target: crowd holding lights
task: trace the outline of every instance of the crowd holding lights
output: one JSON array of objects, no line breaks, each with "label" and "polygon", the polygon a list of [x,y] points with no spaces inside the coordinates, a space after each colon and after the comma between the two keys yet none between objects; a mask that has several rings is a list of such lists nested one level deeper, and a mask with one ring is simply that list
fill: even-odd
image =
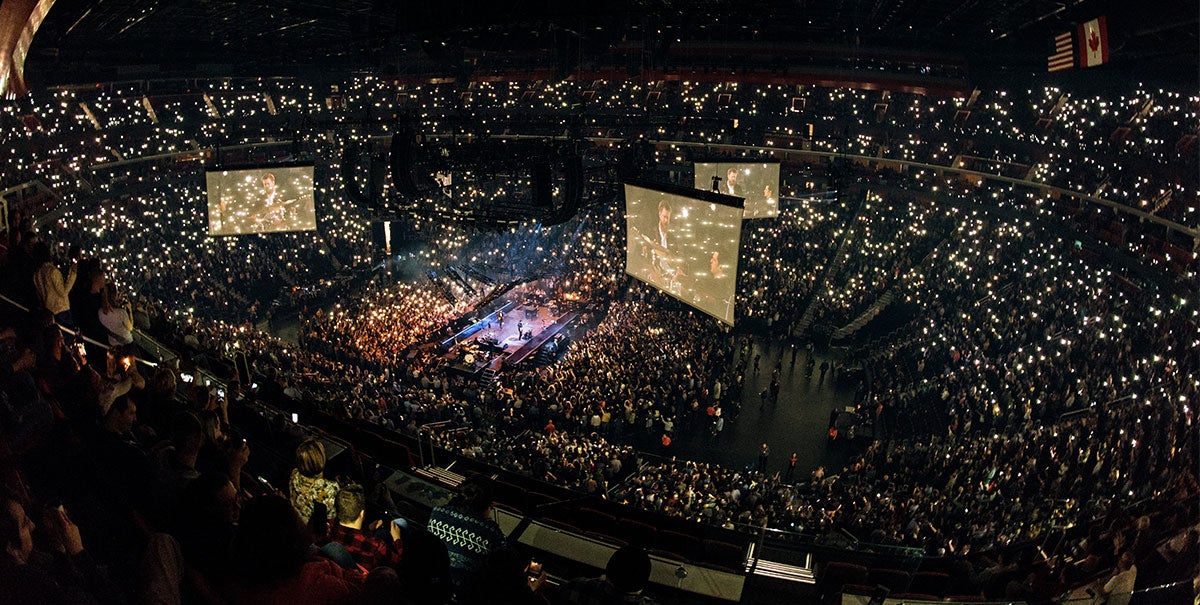
[{"label": "crowd holding lights", "polygon": [[[132,291],[162,338],[220,356],[238,348],[291,394],[323,403],[339,415],[408,432],[432,420],[450,420],[472,431],[441,436],[442,443],[472,457],[507,465],[534,450],[540,453],[521,471],[652,510],[725,526],[760,525],[828,534],[845,530],[864,540],[923,547],[934,553],[962,553],[1044,536],[1051,523],[1099,521],[1138,502],[1173,508],[1196,497],[1194,404],[1198,393],[1196,302],[1152,283],[1116,274],[1060,237],[1023,219],[929,205],[930,197],[966,201],[1053,220],[1062,208],[1031,192],[999,184],[967,185],[924,171],[887,175],[892,188],[871,195],[861,208],[811,205],[784,208],[778,220],[749,223],[740,286],[746,317],[789,324],[805,309],[771,302],[816,297],[817,311],[833,327],[845,325],[887,290],[920,308],[917,318],[850,357],[870,369],[869,398],[857,404],[882,438],[845,468],[798,480],[677,459],[634,469],[626,443],[636,434],[655,439],[680,431],[712,431],[718,417],[733,423],[747,364],[731,337],[700,315],[679,310],[622,276],[619,204],[593,208],[565,225],[543,230],[529,223],[495,235],[428,221],[411,233],[425,245],[406,257],[421,277],[377,278],[356,297],[312,315],[304,330],[308,346],[297,348],[245,327],[246,320],[259,319],[272,293],[330,278],[341,266],[364,270],[370,261],[363,210],[348,201],[339,179],[340,138],[306,133],[300,145],[318,156],[318,231],[227,239],[206,238],[200,166],[176,159],[98,166],[106,162],[226,145],[292,140],[295,117],[346,118],[314,87],[283,81],[269,85],[225,83],[204,101],[197,93],[155,104],[156,126],[140,103],[100,90],[36,95],[0,110],[0,153],[6,186],[39,177],[68,202],[66,214],[40,231],[63,248],[73,242],[105,262],[111,280]],[[686,84],[663,88],[631,83],[599,83],[587,106],[584,133],[623,138],[637,131],[700,142],[762,142],[799,117],[815,122],[812,148],[949,165],[966,152],[1004,171],[1023,165],[1030,178],[1135,205],[1173,192],[1160,214],[1195,226],[1196,181],[1174,148],[1179,133],[1195,125],[1197,98],[1143,90],[1116,100],[1078,99],[1056,90],[985,94],[972,102],[890,94],[843,90]],[[505,375],[495,390],[451,378],[443,360],[426,352],[400,357],[401,350],[436,332],[474,301],[463,291],[446,295],[424,281],[424,271],[458,263],[496,264],[515,275],[548,265],[557,296],[591,301],[597,314],[558,365]],[[562,131],[580,90],[571,82],[530,89],[517,83],[405,87],[403,100],[386,81],[360,77],[338,90],[341,106],[416,112],[423,130],[436,134]],[[850,168],[848,179],[876,176],[865,168]],[[267,111],[263,94],[271,94],[277,115]],[[832,258],[844,238],[845,257]],[[792,97],[807,99],[797,114]]]},{"label": "crowd holding lights", "polygon": [[[1073,524],[1103,518],[1131,502],[1158,499],[1169,507],[1198,492],[1191,471],[1178,471],[1195,452],[1194,410],[1184,404],[1197,396],[1195,355],[1156,354],[1199,345],[1194,313],[1179,297],[1144,290],[1108,271],[1087,266],[1072,250],[1073,244],[1030,233],[1022,226],[973,218],[959,224],[955,250],[937,255],[899,281],[906,296],[924,304],[920,318],[856,354],[871,371],[870,398],[860,403],[860,414],[874,420],[880,441],[839,473],[815,473],[811,482],[785,483],[778,472],[740,471],[680,460],[649,466],[614,493],[614,497],[643,508],[728,526],[769,524],[779,528],[844,529],[869,542],[921,545],[946,554],[1041,537],[1048,523]],[[1135,325],[1122,320],[1136,308],[1143,320]],[[1175,309],[1160,319],[1152,309]]]},{"label": "crowd holding lights", "polygon": [[[532,85],[520,82],[472,83],[466,89],[453,85],[396,86],[381,78],[360,77],[325,93],[291,80],[220,81],[205,90],[159,98],[143,91],[97,88],[35,95],[4,107],[0,153],[8,152],[5,182],[16,182],[34,175],[47,179],[44,169],[30,172],[31,164],[86,168],[102,157],[129,157],[184,150],[197,145],[292,139],[297,123],[307,118],[349,123],[355,107],[368,109],[379,116],[414,115],[429,134],[559,134],[581,107],[583,135],[623,138],[647,133],[658,138],[714,143],[764,144],[778,134],[801,135],[783,147],[800,143],[813,149],[958,166],[1043,182],[1144,209],[1152,208],[1169,219],[1196,225],[1196,177],[1187,160],[1196,145],[1182,138],[1194,134],[1200,99],[1171,91],[1141,89],[1117,98],[1080,97],[1053,87],[1016,92],[984,92],[971,99],[933,99],[911,94],[764,85],[678,83],[671,85],[597,82],[585,87],[573,82]],[[147,144],[109,142],[121,129],[153,136]],[[153,126],[140,96],[146,95],[158,121]],[[163,137],[154,137],[171,128],[178,130]],[[378,127],[387,132],[386,118]]]},{"label": "crowd holding lights", "polygon": [[[951,252],[935,254],[896,280],[902,294],[926,305],[922,318],[862,352],[864,362],[874,369],[870,399],[860,405],[894,446],[872,448],[849,468],[803,489],[770,473],[735,472],[681,460],[643,470],[614,491],[612,496],[635,505],[725,525],[768,523],[783,528],[848,529],[881,541],[917,545],[951,553],[970,543],[977,549],[1040,535],[1053,507],[1057,519],[1084,521],[1102,515],[1109,503],[1140,500],[1187,479],[1174,471],[1194,452],[1186,437],[1192,414],[1177,407],[1174,398],[1195,399],[1194,360],[1169,355],[1195,334],[1185,303],[1167,304],[1145,297],[1135,302],[1168,309],[1167,324],[1129,325],[1119,319],[1131,303],[1112,274],[1090,270],[1071,254],[1071,244],[1039,238],[1025,225],[960,218]],[[482,459],[501,459],[513,446],[505,429],[537,431],[547,420],[575,437],[592,432],[618,439],[711,429],[715,410],[735,410],[747,361],[730,350],[728,338],[695,314],[656,310],[641,303],[614,303],[601,323],[578,342],[561,363],[541,372],[513,374],[494,394],[449,377],[440,358],[424,354],[409,360],[372,356],[383,349],[357,341],[358,358],[313,353],[316,346],[293,352],[259,334],[262,367],[304,367],[298,388],[330,398],[331,409],[386,426],[411,430],[431,420],[456,420],[498,440],[447,441]],[[375,297],[430,333],[451,314],[434,293],[400,284]],[[335,330],[361,337],[376,316],[368,296],[357,309],[331,309]],[[181,329],[206,335],[198,343],[221,350],[222,331],[246,347],[247,334],[219,324],[201,332],[198,320]],[[1059,437],[1124,444],[1112,450],[1071,450],[1078,458],[1066,458]],[[1068,470],[1093,467],[1106,496],[1090,500],[1073,491],[1093,486]],[[603,472],[609,454],[602,446],[596,459],[582,462],[594,471],[577,486],[608,485]],[[1063,469],[1059,475],[1032,472],[1050,447]],[[911,205],[880,203],[871,213],[907,217]],[[355,390],[338,392],[338,376],[354,366]],[[1130,444],[1136,439],[1162,446],[1141,459]],[[427,308],[407,307],[402,294],[419,291]],[[868,503],[870,491],[893,492],[887,506]],[[987,490],[975,490],[967,471],[989,477]],[[972,469],[962,470],[957,452],[976,452]],[[1074,494],[1066,507],[1043,494]],[[921,511],[916,525],[901,519],[901,511]],[[1137,361],[1140,349],[1168,353]],[[856,478],[890,476],[887,486]],[[1097,421],[1102,414],[1130,422]],[[1156,431],[1125,430],[1144,423]],[[952,452],[956,462],[936,465]],[[417,336],[406,326],[405,343]],[[898,230],[903,239],[919,236]]]},{"label": "crowd holding lights", "polygon": [[805,204],[797,207],[783,209],[775,220],[745,222],[739,270],[738,297],[739,313],[745,318],[790,327],[804,312],[806,302],[829,263],[843,233],[841,215],[845,208]]},{"label": "crowd holding lights", "polygon": [[[870,306],[914,264],[920,261],[947,231],[946,224],[949,220],[942,209],[901,196],[892,196],[885,202],[878,194],[872,194],[865,201],[851,228],[844,251],[839,251],[842,257],[833,263],[838,270],[826,278],[825,290],[817,297],[814,323],[823,323],[834,329],[846,326]],[[875,204],[886,204],[885,208],[874,208]]]}]

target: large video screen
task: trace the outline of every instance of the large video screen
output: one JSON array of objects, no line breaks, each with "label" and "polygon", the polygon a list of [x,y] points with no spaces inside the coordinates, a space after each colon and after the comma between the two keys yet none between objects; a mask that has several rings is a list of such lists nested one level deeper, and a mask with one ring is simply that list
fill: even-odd
[{"label": "large video screen", "polygon": [[209,235],[216,236],[311,230],[316,230],[316,216],[314,207],[313,188],[314,181],[312,165],[206,172],[208,204]]},{"label": "large video screen", "polygon": [[698,162],[694,164],[695,184],[696,189],[713,190],[713,177],[717,177],[716,190],[724,194],[745,198],[745,219],[778,217],[779,210],[780,163],[716,163]]},{"label": "large video screen", "polygon": [[708,192],[695,192],[679,188],[625,184],[625,200],[627,235],[626,270],[628,274],[665,292],[730,325],[734,325],[734,309],[738,258],[743,210],[740,199]]}]

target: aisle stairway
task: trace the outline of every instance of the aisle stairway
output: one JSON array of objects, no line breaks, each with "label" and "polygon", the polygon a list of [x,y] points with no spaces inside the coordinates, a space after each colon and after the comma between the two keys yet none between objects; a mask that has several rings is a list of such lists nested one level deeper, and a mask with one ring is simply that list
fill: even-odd
[{"label": "aisle stairway", "polygon": [[895,292],[894,288],[890,288],[871,305],[856,318],[846,325],[839,328],[834,331],[831,336],[832,340],[840,340],[852,335],[872,320],[895,299]]},{"label": "aisle stairway", "polygon": [[444,468],[436,465],[431,464],[424,467],[415,469],[417,475],[449,488],[456,488],[465,480],[465,476],[450,470],[454,465],[452,462],[449,466]]},{"label": "aisle stairway", "polygon": [[[927,266],[932,259],[950,242],[951,238],[948,234],[940,240],[920,262],[915,264],[890,286],[887,291],[857,317],[849,323],[835,330],[831,336],[832,340],[841,340],[854,334],[877,316],[895,299],[896,285],[901,282],[906,280],[919,270]],[[958,229],[950,231],[954,233]]]},{"label": "aisle stairway", "polygon": [[815,285],[805,311],[792,327],[792,334],[801,337],[805,335],[812,322],[816,309],[818,300],[822,298],[823,291],[830,276],[836,275],[846,261],[846,253],[852,241],[853,229],[856,219],[864,206],[870,191],[864,193],[862,199],[856,208],[846,219],[845,226],[845,232],[830,264]]},{"label": "aisle stairway", "polygon": [[498,376],[498,371],[491,367],[487,367],[480,375],[478,382],[481,386],[488,387],[492,386],[496,383]]}]

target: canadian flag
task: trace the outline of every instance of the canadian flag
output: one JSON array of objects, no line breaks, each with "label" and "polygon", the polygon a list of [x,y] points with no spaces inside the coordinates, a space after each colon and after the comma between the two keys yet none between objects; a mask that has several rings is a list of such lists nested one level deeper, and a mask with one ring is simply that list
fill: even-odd
[{"label": "canadian flag", "polygon": [[1078,29],[1079,60],[1077,64],[1081,67],[1090,67],[1100,65],[1109,61],[1109,51],[1107,35],[1106,19],[1103,15],[1095,19],[1081,24]]}]

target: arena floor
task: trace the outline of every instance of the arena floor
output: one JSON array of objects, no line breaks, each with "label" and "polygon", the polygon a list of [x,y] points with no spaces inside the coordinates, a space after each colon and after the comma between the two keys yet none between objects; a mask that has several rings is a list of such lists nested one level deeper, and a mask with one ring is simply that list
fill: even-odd
[{"label": "arena floor", "polygon": [[[819,348],[813,353],[817,368],[810,379],[805,376],[805,350],[799,350],[794,368],[790,363],[791,353],[787,346],[774,339],[756,337],[750,356],[761,355],[759,372],[755,375],[751,361],[743,391],[741,412],[736,420],[727,421],[724,431],[715,439],[708,431],[695,431],[690,434],[678,433],[671,447],[672,454],[685,458],[718,463],[738,468],[756,465],[761,444],[766,441],[770,449],[767,470],[786,472],[788,460],[793,451],[797,453],[796,478],[806,480],[817,467],[823,466],[830,471],[841,468],[851,455],[854,446],[843,440],[831,445],[826,437],[830,411],[852,405],[853,388],[836,386],[831,374],[820,380],[820,363],[833,357]],[[761,406],[760,392],[769,385],[775,365],[782,355],[779,403]],[[662,454],[662,448],[646,442],[646,451]]]}]

